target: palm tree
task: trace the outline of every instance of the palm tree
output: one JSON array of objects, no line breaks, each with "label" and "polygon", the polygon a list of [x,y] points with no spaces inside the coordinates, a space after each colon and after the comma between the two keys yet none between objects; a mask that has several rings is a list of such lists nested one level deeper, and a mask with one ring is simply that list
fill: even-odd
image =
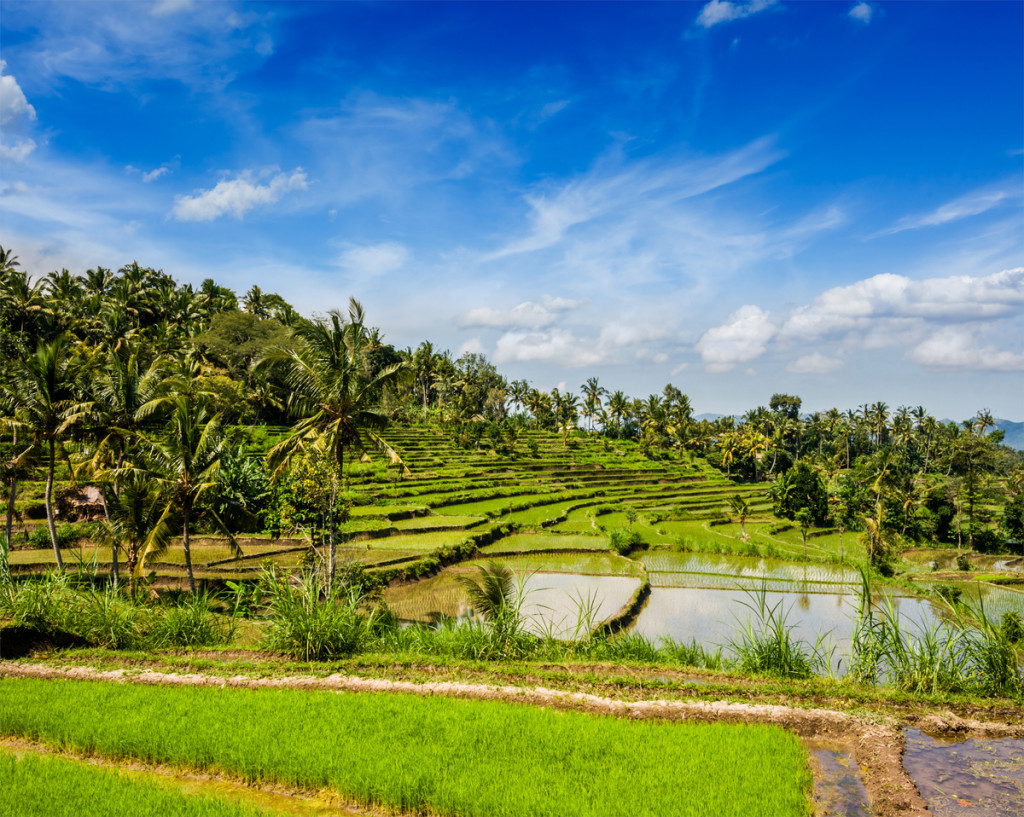
[{"label": "palm tree", "polygon": [[736,494],[728,499],[730,507],[739,518],[741,526],[741,537],[743,541],[747,541],[747,535],[745,531],[745,520],[749,514],[750,508],[748,504],[741,494]]},{"label": "palm tree", "polygon": [[478,566],[479,581],[467,576],[460,576],[456,579],[465,589],[474,611],[490,622],[499,636],[513,635],[519,624],[521,596],[517,591],[514,573],[508,566],[490,560],[486,565]]},{"label": "palm tree", "polygon": [[[190,537],[196,504],[203,495],[217,485],[216,477],[225,445],[219,416],[210,417],[203,403],[202,395],[185,391],[151,401],[143,410],[143,414],[161,409],[169,409],[169,419],[163,434],[145,444],[145,464],[134,468],[142,477],[153,481],[160,491],[162,511],[157,523],[145,543],[146,551],[153,554],[160,551],[161,532],[176,518],[180,519],[186,567],[191,593],[197,592],[190,552]],[[233,555],[242,555],[234,538],[228,536]],[[209,508],[208,512],[220,528],[225,527]],[[117,476],[126,475],[122,470]]]},{"label": "palm tree", "polygon": [[79,400],[77,365],[68,345],[67,336],[62,334],[51,342],[39,344],[34,355],[24,360],[16,360],[8,390],[14,401],[17,427],[25,429],[31,438],[33,447],[45,451],[47,472],[45,495],[47,525],[58,569],[63,571],[63,562],[56,533],[53,506],[53,486],[57,454],[63,452],[63,445],[73,428],[84,419],[88,406]]},{"label": "palm tree", "polygon": [[[338,474],[343,478],[346,454],[350,451],[380,450],[394,465],[403,461],[381,434],[387,423],[387,416],[374,407],[375,395],[400,372],[404,364],[393,364],[366,378],[359,354],[363,330],[361,305],[353,299],[350,303],[348,324],[337,310],[329,312],[329,320],[300,326],[293,332],[300,343],[292,350],[272,350],[259,362],[258,367],[281,366],[289,390],[288,409],[299,419],[289,436],[268,453],[268,462],[278,475],[298,455],[314,449],[324,452],[338,468],[330,489],[330,513],[328,574],[330,590],[336,571]],[[411,476],[406,468],[403,474]]]},{"label": "palm tree", "polygon": [[[140,471],[122,476],[119,493],[107,507],[108,520],[101,526],[99,539],[111,546],[115,566],[119,551],[125,552],[129,581],[130,598],[135,601],[138,580],[144,569],[145,557],[150,554],[157,554],[165,550],[170,542],[171,532],[170,518],[163,513],[165,507],[156,481],[148,478]],[[119,580],[116,568],[113,576],[116,587]]]}]

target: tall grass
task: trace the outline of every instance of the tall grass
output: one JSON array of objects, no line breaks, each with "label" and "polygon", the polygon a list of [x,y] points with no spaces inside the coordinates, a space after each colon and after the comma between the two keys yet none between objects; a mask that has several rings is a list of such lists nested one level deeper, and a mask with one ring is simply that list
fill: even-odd
[{"label": "tall grass", "polygon": [[863,569],[859,616],[853,633],[853,650],[850,675],[855,680],[871,684],[886,683],[911,692],[971,692],[980,694],[1020,696],[1024,691],[1024,675],[1021,664],[1021,655],[1011,630],[989,616],[979,595],[977,604],[942,602],[945,607],[945,619],[925,625],[904,621],[890,598],[874,603],[868,574]]},{"label": "tall grass", "polygon": [[224,624],[210,609],[211,601],[206,595],[181,597],[177,603],[165,603],[157,606],[132,601],[121,591],[110,586],[79,588],[80,578],[54,572],[40,580],[0,583],[0,613],[14,624],[31,628],[47,636],[62,634],[75,636],[94,646],[115,649],[139,649],[176,646],[189,647],[226,642],[234,630],[229,624]]},{"label": "tall grass", "polygon": [[113,685],[97,682],[71,682],[3,679],[0,684],[4,705],[0,710],[0,731],[101,755],[224,770],[250,780],[313,788],[327,787],[372,806],[406,812],[459,815],[685,815],[808,814],[811,777],[799,739],[779,728],[762,725],[708,724],[632,721],[502,703],[390,694],[338,694],[317,691],[184,688],[131,685],[117,686],[118,717],[108,717]]},{"label": "tall grass", "polygon": [[735,655],[735,667],[746,673],[792,678],[807,678],[817,674],[822,675],[830,671],[834,648],[828,645],[829,633],[820,634],[814,644],[794,639],[791,634],[795,626],[788,623],[789,612],[782,599],[771,605],[767,599],[767,587],[763,585],[759,590],[744,590],[749,600],[739,602],[754,615],[738,622],[734,634],[726,646]]}]

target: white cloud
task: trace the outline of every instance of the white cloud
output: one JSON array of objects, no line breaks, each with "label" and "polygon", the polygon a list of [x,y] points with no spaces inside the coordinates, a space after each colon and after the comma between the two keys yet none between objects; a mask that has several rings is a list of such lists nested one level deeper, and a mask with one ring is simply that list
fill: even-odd
[{"label": "white cloud", "polygon": [[173,212],[174,217],[183,221],[209,221],[229,213],[240,219],[255,206],[275,203],[287,192],[306,189],[308,185],[306,175],[300,167],[289,173],[278,173],[265,184],[256,184],[257,174],[250,170],[243,171],[235,179],[223,179],[212,189],[199,192],[192,196],[176,196]]},{"label": "white cloud", "polygon": [[800,357],[786,367],[789,372],[804,374],[825,374],[830,373],[842,367],[843,363],[839,358],[829,357],[817,352]]},{"label": "white cloud", "polygon": [[[612,322],[603,326],[596,337],[578,337],[572,329],[556,327],[535,329],[517,328],[506,332],[498,339],[495,352],[495,362],[543,361],[574,367],[619,361],[620,352],[634,346],[663,338],[668,333],[658,328],[626,322]],[[650,350],[641,349],[641,355],[633,354],[642,358],[650,354]]]},{"label": "white cloud", "polygon": [[194,5],[194,0],[158,0],[151,9],[151,13],[155,15],[168,15],[192,10]]},{"label": "white cloud", "polygon": [[29,103],[15,77],[5,73],[7,64],[4,60],[0,60],[0,127],[6,129],[23,119],[34,120],[38,117],[33,106]]},{"label": "white cloud", "polygon": [[708,372],[727,372],[734,368],[737,364],[755,359],[766,351],[767,344],[777,332],[776,328],[770,319],[769,314],[755,305],[745,305],[728,317],[726,324],[706,331],[694,348],[700,352]]},{"label": "white cloud", "polygon": [[0,158],[13,162],[22,162],[34,151],[37,146],[34,140],[30,139],[24,139],[9,145],[0,141]]},{"label": "white cloud", "polygon": [[143,173],[141,178],[144,183],[149,183],[171,172],[168,167],[160,167],[149,172]]},{"label": "white cloud", "polygon": [[901,275],[883,273],[847,286],[833,288],[821,294],[810,304],[794,310],[779,332],[780,339],[803,341],[855,331],[865,331],[885,326],[894,327],[920,326],[926,320],[967,321],[1008,316],[1024,307],[1024,266],[982,277],[957,276],[916,281]]},{"label": "white cloud", "polygon": [[1004,188],[987,188],[973,191],[949,202],[928,213],[905,217],[892,226],[871,236],[873,238],[884,235],[889,235],[908,230],[937,226],[983,213],[996,207],[1003,203],[1020,197],[1020,191],[1009,187]]},{"label": "white cloud", "polygon": [[539,303],[526,301],[508,310],[503,310],[486,307],[472,309],[461,321],[461,326],[466,327],[530,328],[537,329],[552,325],[564,313],[578,308],[585,302],[576,300],[543,296]]},{"label": "white cloud", "polygon": [[108,90],[117,90],[151,78],[181,82],[191,87],[214,91],[224,88],[240,71],[262,62],[268,50],[266,43],[274,17],[269,14],[249,15],[252,25],[242,29],[228,22],[239,17],[231,14],[234,1],[196,3],[192,0],[162,0],[156,3],[44,3],[4,4],[4,15],[13,29],[36,29],[46,35],[5,47],[24,69],[26,86],[35,89],[46,87],[57,92],[65,77]]},{"label": "white cloud", "polygon": [[360,246],[350,245],[341,253],[339,264],[351,274],[361,278],[375,278],[395,271],[404,266],[410,255],[408,248],[397,242],[385,242],[377,244]]},{"label": "white cloud", "polygon": [[467,354],[474,354],[487,355],[487,350],[480,338],[472,338],[463,343],[459,348],[455,359],[457,359]]},{"label": "white cloud", "polygon": [[571,229],[602,219],[619,219],[643,206],[663,211],[682,201],[696,197],[760,172],[785,155],[777,148],[773,137],[764,137],[723,156],[708,158],[639,160],[625,166],[619,154],[608,155],[586,174],[555,189],[537,190],[524,197],[529,207],[530,232],[485,256],[484,260],[496,260],[507,256],[538,251],[557,245]]},{"label": "white cloud", "polygon": [[596,347],[590,339],[578,338],[570,329],[552,328],[546,330],[533,332],[525,331],[508,331],[498,339],[494,356],[495,363],[534,361],[547,361],[573,367],[597,364],[605,359],[606,353]]},{"label": "white cloud", "polygon": [[967,327],[945,327],[925,339],[908,354],[908,358],[921,365],[932,369],[975,371],[1000,371],[1005,372],[1024,371],[1024,354],[996,349],[993,345],[982,346],[977,337],[977,331]]},{"label": "white cloud", "polygon": [[866,25],[871,21],[873,14],[873,9],[871,5],[866,2],[859,2],[849,10],[849,16],[853,19],[858,21]]},{"label": "white cloud", "polygon": [[[10,136],[15,133],[23,132],[28,122],[34,121],[38,118],[34,107],[30,104],[15,77],[5,73],[7,63],[0,59],[0,130],[4,136]],[[37,146],[32,138],[20,138],[9,143],[4,139],[0,141],[0,157],[13,162],[22,162]]]},{"label": "white cloud", "polygon": [[775,4],[776,0],[748,0],[748,2],[732,2],[728,0],[712,0],[702,8],[697,20],[697,24],[705,28],[751,16],[765,10]]}]

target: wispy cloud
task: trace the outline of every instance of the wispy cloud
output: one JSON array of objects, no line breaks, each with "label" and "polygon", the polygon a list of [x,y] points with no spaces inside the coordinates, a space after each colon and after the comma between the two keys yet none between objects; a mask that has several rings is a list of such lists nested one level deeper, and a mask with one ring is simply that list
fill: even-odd
[{"label": "wispy cloud", "polygon": [[776,4],[776,0],[748,0],[748,2],[732,2],[728,0],[712,0],[701,9],[696,22],[700,26],[707,29],[717,25],[748,17],[761,12]]},{"label": "wispy cloud", "polygon": [[903,218],[890,227],[873,234],[871,238],[920,228],[938,226],[986,212],[1008,201],[1019,199],[1021,195],[1018,182],[1017,189],[1009,185],[996,188],[990,187],[974,191],[944,204],[935,210]]},{"label": "wispy cloud", "polygon": [[176,197],[172,215],[180,221],[209,221],[229,213],[240,219],[254,207],[275,203],[287,192],[304,190],[308,187],[307,175],[300,167],[289,173],[278,173],[270,178],[266,184],[260,184],[256,181],[267,173],[259,174],[251,170],[244,171],[234,178],[221,180],[213,189],[200,191],[193,195]]},{"label": "wispy cloud", "polygon": [[777,148],[773,137],[764,137],[721,157],[669,160],[665,158],[640,160],[625,164],[620,154],[607,155],[582,177],[556,188],[532,192],[524,198],[529,208],[530,232],[485,256],[484,261],[545,249],[560,242],[572,228],[592,222],[608,215],[626,213],[642,204],[666,206],[701,195],[762,171],[783,157],[785,153]]},{"label": "wispy cloud", "polygon": [[[232,14],[235,2],[193,3],[182,0],[164,0],[158,3],[68,3],[38,1],[21,7],[17,4],[4,5],[5,26],[15,30],[33,28],[45,31],[47,36],[5,47],[20,57],[19,64],[32,65],[27,80],[41,91],[48,91],[66,78],[112,91],[147,79],[176,80],[199,90],[220,90],[237,75],[240,66],[260,63],[271,50],[270,16]],[[233,25],[229,20],[245,20],[246,26]]]},{"label": "wispy cloud", "polygon": [[371,245],[346,245],[339,258],[339,263],[350,275],[363,281],[382,276],[400,269],[407,263],[410,253],[408,247],[396,242],[384,242]]}]

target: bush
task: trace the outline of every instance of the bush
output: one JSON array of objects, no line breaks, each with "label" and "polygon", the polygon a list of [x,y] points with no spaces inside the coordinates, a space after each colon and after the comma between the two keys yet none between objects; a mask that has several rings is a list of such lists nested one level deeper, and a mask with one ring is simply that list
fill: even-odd
[{"label": "bush", "polygon": [[956,561],[957,570],[963,572],[968,572],[972,570],[972,566],[970,562],[969,557],[965,554],[961,554],[957,556]]},{"label": "bush", "polygon": [[233,634],[233,625],[222,623],[211,610],[211,599],[207,593],[193,595],[183,595],[172,604],[164,606],[152,619],[149,635],[152,645],[156,647],[192,647],[228,642]]},{"label": "bush", "polygon": [[1013,644],[1018,644],[1024,641],[1024,619],[1021,614],[1014,611],[1009,611],[1002,614],[1000,628],[1004,638],[1009,642]]},{"label": "bush", "polygon": [[315,572],[307,572],[295,581],[271,571],[264,574],[262,580],[268,602],[266,644],[269,649],[287,654],[297,659],[308,661],[328,660],[352,654],[360,650],[373,629],[371,621],[358,610],[363,598],[356,592],[336,592],[328,598],[322,595],[322,584]]},{"label": "bush", "polygon": [[644,541],[638,531],[631,531],[623,528],[619,528],[612,531],[609,537],[609,544],[612,549],[621,556],[625,556],[632,551],[645,545]]}]

